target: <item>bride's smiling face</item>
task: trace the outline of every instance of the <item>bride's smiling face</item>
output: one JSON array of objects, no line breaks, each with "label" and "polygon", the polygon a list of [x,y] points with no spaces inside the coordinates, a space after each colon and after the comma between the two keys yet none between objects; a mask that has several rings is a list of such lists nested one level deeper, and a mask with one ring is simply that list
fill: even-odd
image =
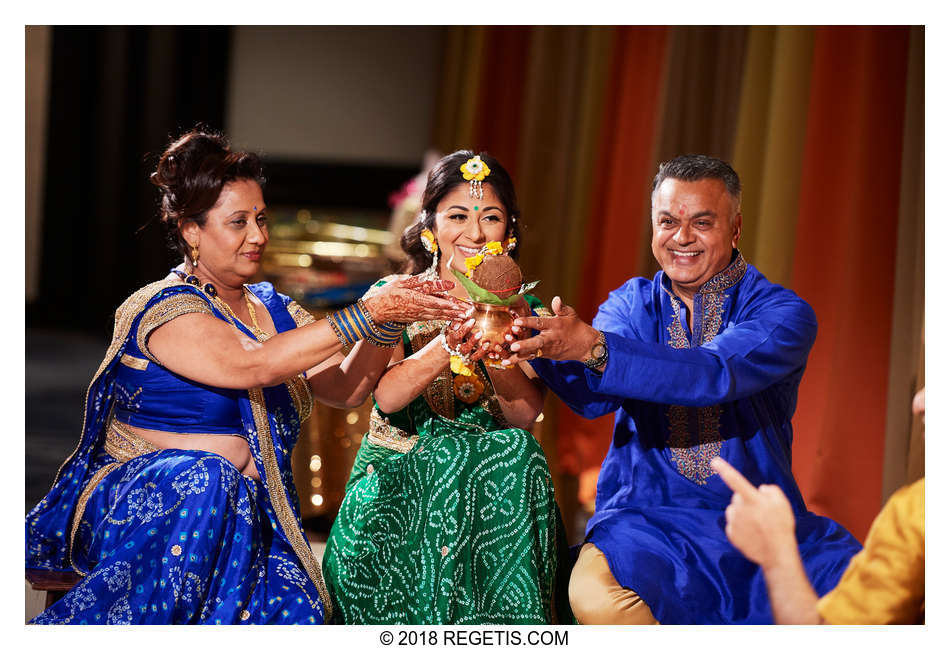
[{"label": "bride's smiling face", "polygon": [[443,197],[437,206],[433,230],[441,255],[441,265],[440,272],[444,278],[452,279],[447,264],[451,258],[452,267],[464,273],[466,271],[465,258],[476,255],[485,244],[492,241],[504,242],[508,227],[508,218],[503,204],[490,184],[483,183],[483,199],[471,198],[468,182],[457,185]]}]

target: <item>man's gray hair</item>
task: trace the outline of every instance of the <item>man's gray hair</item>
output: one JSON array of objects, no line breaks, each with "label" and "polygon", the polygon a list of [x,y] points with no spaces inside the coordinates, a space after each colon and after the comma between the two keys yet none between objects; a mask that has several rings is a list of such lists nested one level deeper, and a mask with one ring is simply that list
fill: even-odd
[{"label": "man's gray hair", "polygon": [[[659,169],[653,180],[651,191],[651,198],[663,181],[670,178],[685,181],[697,181],[709,178],[720,180],[725,186],[728,192],[735,202],[736,210],[738,212],[741,200],[741,183],[738,175],[728,163],[720,159],[700,154],[688,154],[678,156],[667,162],[660,164]],[[732,221],[735,215],[730,215]]]}]

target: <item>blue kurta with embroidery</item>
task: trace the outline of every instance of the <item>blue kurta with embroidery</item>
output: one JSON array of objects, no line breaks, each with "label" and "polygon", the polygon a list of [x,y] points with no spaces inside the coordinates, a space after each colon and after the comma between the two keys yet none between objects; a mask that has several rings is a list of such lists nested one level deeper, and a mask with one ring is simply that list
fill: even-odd
[{"label": "blue kurta with embroidery", "polygon": [[791,502],[796,516],[796,534],[806,571],[819,596],[832,589],[861,544],[837,522],[808,512],[791,470],[792,419],[800,381],[818,328],[813,310],[793,292],[770,282],[736,252],[729,266],[704,284],[694,299],[694,327],[691,332],[685,305],[673,294],[669,278],[661,270],[652,281],[635,277],[610,294],[592,324],[605,333],[610,358],[602,375],[576,362],[532,361],[535,371],[576,412],[590,419],[616,411],[613,441],[602,466],[597,487],[596,511],[588,524],[586,539],[602,550],[617,581],[641,596],[661,624],[771,623],[772,615],[762,571],[731,545],[724,533],[724,511],[733,494],[709,465],[718,454],[744,474],[754,484],[778,484]]}]

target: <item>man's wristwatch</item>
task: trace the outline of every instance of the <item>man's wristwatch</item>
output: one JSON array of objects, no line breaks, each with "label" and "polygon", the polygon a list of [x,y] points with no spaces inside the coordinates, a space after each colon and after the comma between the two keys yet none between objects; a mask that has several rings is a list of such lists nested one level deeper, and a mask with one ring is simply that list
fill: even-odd
[{"label": "man's wristwatch", "polygon": [[598,331],[598,339],[592,347],[590,352],[591,358],[584,361],[584,365],[588,368],[595,370],[601,367],[607,362],[608,356],[608,352],[605,335],[602,331]]}]

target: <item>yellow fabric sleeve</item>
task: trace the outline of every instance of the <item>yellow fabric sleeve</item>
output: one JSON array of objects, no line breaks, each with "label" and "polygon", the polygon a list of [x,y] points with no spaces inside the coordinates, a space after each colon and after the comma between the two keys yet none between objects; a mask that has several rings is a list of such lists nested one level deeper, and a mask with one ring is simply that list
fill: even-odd
[{"label": "yellow fabric sleeve", "polygon": [[831,624],[918,624],[924,622],[925,550],[924,524],[925,520],[924,478],[894,493],[872,524],[863,550],[853,557],[850,564],[836,587],[818,601],[818,611],[824,621]]}]

